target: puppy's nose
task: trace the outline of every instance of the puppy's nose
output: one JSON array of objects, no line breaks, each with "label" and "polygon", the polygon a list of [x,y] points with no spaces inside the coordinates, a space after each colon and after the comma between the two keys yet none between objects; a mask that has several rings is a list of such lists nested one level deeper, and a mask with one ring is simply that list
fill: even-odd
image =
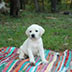
[{"label": "puppy's nose", "polygon": [[35,38],[35,35],[34,34],[30,35],[33,37],[31,38]]}]

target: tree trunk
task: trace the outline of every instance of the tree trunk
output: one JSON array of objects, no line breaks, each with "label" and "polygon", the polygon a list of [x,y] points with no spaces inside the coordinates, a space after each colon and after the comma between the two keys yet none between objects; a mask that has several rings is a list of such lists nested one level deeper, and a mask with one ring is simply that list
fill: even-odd
[{"label": "tree trunk", "polygon": [[56,8],[57,0],[51,0],[51,10],[52,12],[56,12]]},{"label": "tree trunk", "polygon": [[72,0],[71,1],[70,8],[72,8]]},{"label": "tree trunk", "polygon": [[20,0],[20,9],[25,9],[25,0]]},{"label": "tree trunk", "polygon": [[35,5],[37,13],[38,12],[40,11],[38,0],[34,0]]},{"label": "tree trunk", "polygon": [[44,10],[44,0],[42,0],[42,10]]}]

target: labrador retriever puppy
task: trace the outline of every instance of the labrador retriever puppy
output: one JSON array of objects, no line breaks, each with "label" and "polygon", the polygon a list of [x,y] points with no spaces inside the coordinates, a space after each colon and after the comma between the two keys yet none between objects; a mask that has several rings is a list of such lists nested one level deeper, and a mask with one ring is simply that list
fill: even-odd
[{"label": "labrador retriever puppy", "polygon": [[17,53],[19,53],[19,57],[20,59],[24,59],[25,55],[29,56],[30,61],[32,65],[36,65],[35,64],[34,56],[39,55],[40,56],[43,63],[47,63],[48,62],[45,58],[44,50],[43,46],[43,42],[41,37],[44,33],[45,31],[41,26],[34,24],[29,27],[28,28],[26,31],[26,35],[28,36],[27,40],[23,43],[24,44],[20,46],[20,48]]}]

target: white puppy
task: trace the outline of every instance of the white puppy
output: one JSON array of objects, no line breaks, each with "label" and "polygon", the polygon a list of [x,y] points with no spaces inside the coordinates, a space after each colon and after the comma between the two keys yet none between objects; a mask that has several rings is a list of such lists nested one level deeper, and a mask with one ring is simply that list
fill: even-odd
[{"label": "white puppy", "polygon": [[26,31],[26,36],[27,34],[28,38],[23,44],[18,51],[19,55],[20,60],[21,59],[24,59],[24,55],[28,55],[31,63],[34,64],[35,64],[34,56],[37,55],[39,54],[37,53],[39,53],[40,58],[41,56],[42,62],[47,63],[48,62],[45,58],[43,46],[42,38],[41,37],[45,31],[41,26],[34,24],[29,27],[28,28]]}]

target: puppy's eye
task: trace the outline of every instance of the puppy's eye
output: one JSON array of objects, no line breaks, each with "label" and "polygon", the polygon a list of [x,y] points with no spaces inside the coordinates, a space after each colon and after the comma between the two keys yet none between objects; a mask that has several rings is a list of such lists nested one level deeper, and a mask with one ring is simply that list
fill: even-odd
[{"label": "puppy's eye", "polygon": [[35,32],[38,32],[38,30],[35,30]]},{"label": "puppy's eye", "polygon": [[28,31],[31,33],[33,31]]}]

